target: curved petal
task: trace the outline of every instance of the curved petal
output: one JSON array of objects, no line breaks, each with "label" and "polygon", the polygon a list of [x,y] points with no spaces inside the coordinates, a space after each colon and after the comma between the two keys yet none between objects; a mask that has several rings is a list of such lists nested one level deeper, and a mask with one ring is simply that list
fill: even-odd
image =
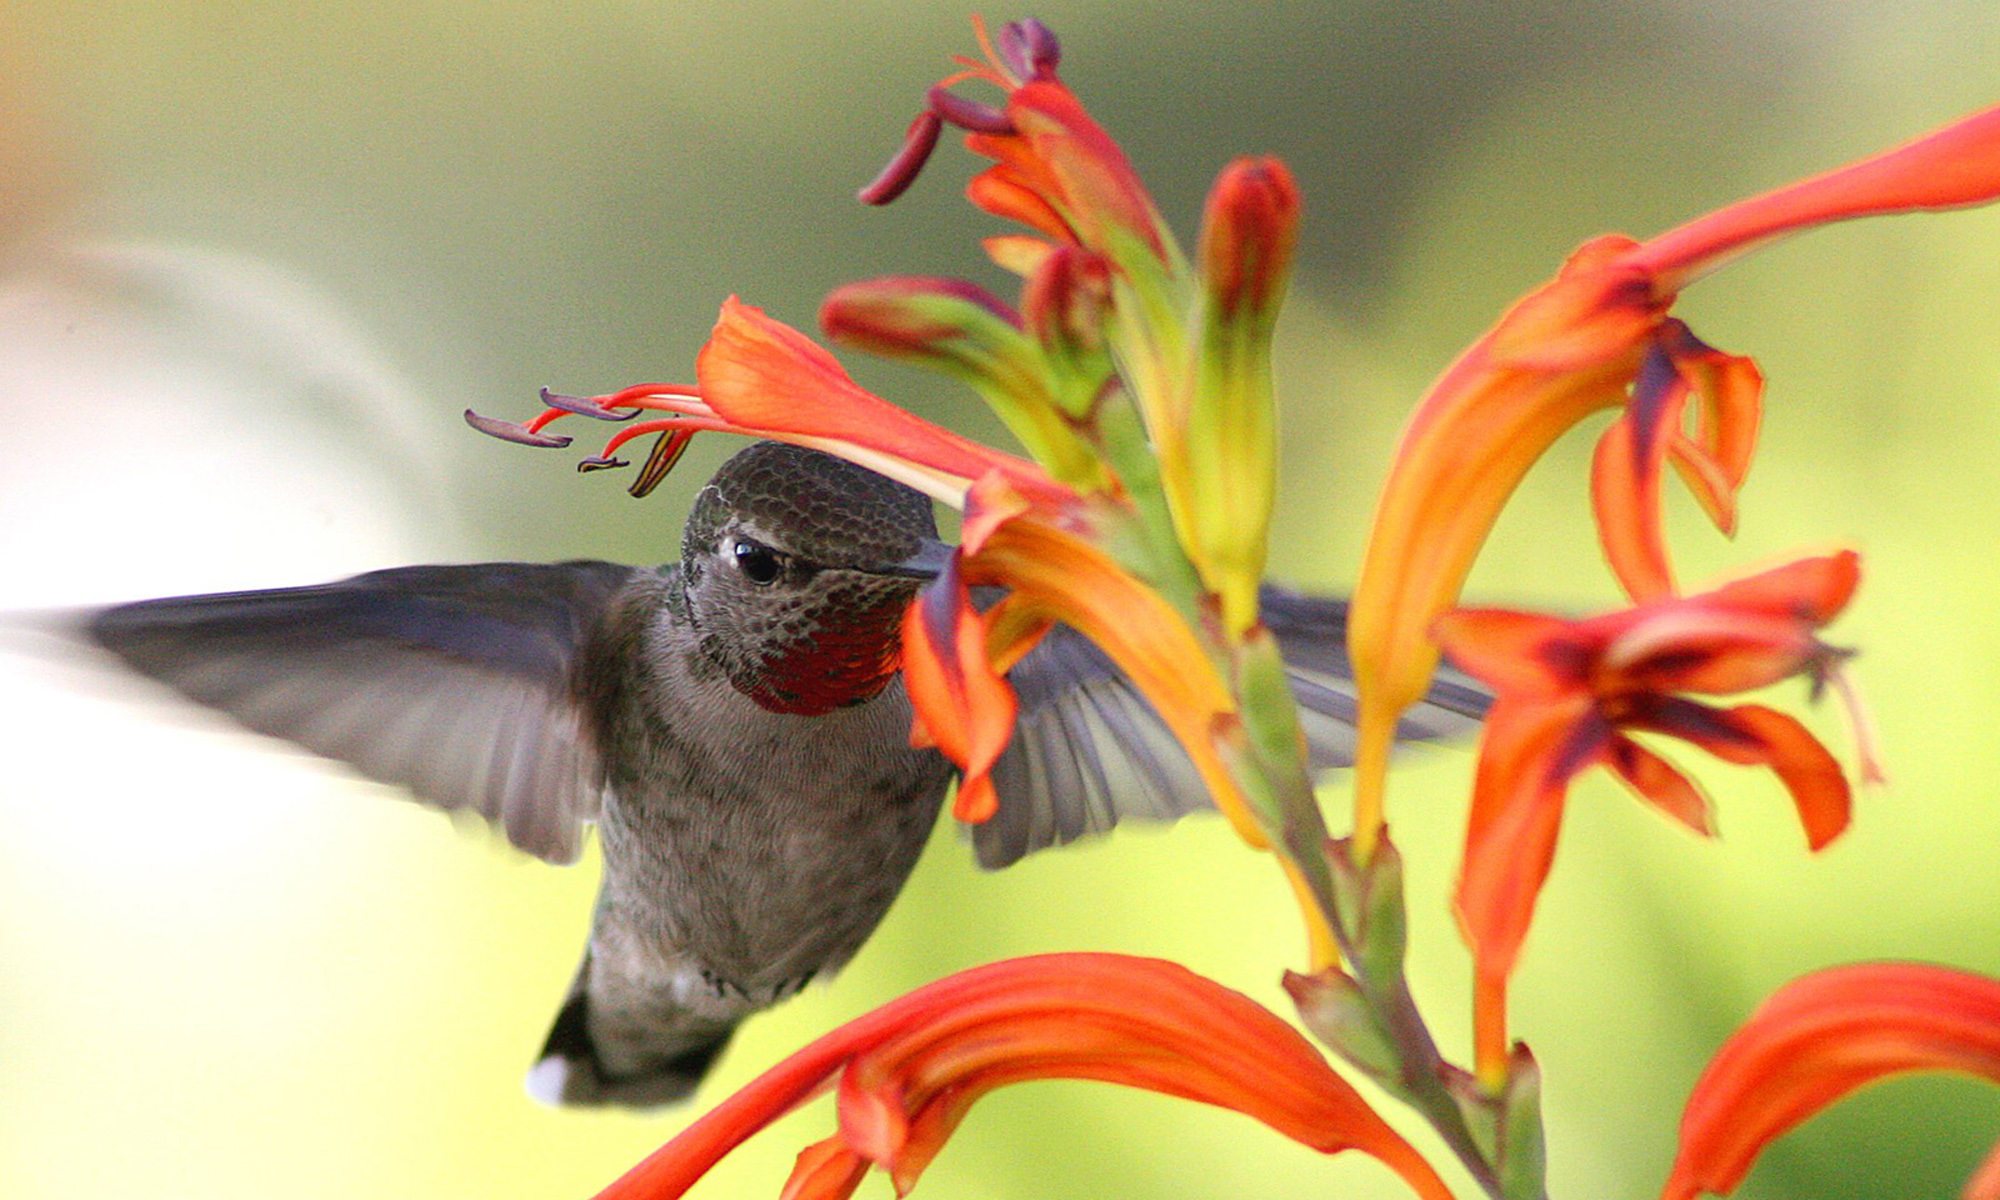
[{"label": "curved petal", "polygon": [[958,820],[977,823],[990,819],[998,805],[990,771],[1011,738],[1017,707],[1014,691],[990,663],[986,622],[974,608],[956,556],[937,580],[917,596],[903,624],[903,672],[923,740],[936,746],[963,771],[953,809]]},{"label": "curved petal", "polygon": [[1066,496],[1068,491],[1048,478],[1038,467],[931,424],[864,390],[850,378],[835,358],[804,335],[732,297],[725,301],[712,336],[699,353],[696,370],[703,398],[720,418],[744,429],[775,435],[804,435],[874,449],[901,460],[949,473],[969,483],[996,469],[1029,494]]},{"label": "curved petal", "polygon": [[1532,918],[1535,902],[1550,870],[1569,784],[1576,774],[1604,756],[1610,732],[1585,700],[1512,704],[1503,696],[1490,712],[1482,742],[1455,901],[1458,921],[1482,978],[1503,981],[1512,972]]},{"label": "curved petal", "polygon": [[1654,344],[1641,363],[1626,411],[1602,435],[1593,457],[1591,487],[1600,544],[1609,565],[1628,594],[1640,603],[1674,594],[1675,588],[1662,529],[1661,482],[1691,388],[1662,348]]},{"label": "curved petal", "polygon": [[1710,519],[1725,536],[1734,532],[1736,491],[1747,477],[1761,419],[1763,376],[1753,361],[1746,357],[1730,355],[1705,345],[1677,320],[1667,321],[1661,335],[1681,377],[1689,382],[1700,402],[1696,410],[1696,427],[1692,439],[1675,432],[1671,448],[1674,464]]},{"label": "curved petal", "polygon": [[1605,762],[1640,799],[1701,836],[1713,837],[1712,807],[1708,799],[1698,787],[1669,762],[1624,736],[1613,736],[1609,743]]},{"label": "curved petal", "polygon": [[1983,110],[1897,147],[1718,210],[1648,241],[1633,256],[1633,263],[1661,278],[1661,287],[1676,290],[1730,258],[1766,241],[1825,223],[1865,216],[1920,210],[1938,210],[1987,203],[2000,196],[2000,107]]},{"label": "curved petal", "polygon": [[1759,705],[1745,705],[1721,711],[1690,701],[1670,698],[1655,701],[1634,717],[1630,724],[1685,739],[1732,764],[1769,766],[1791,794],[1811,850],[1819,851],[1842,833],[1850,821],[1851,789],[1837,760],[1800,722],[1788,715]]},{"label": "curved petal", "polygon": [[1428,634],[1434,620],[1453,605],[1476,554],[1519,480],[1550,444],[1589,413],[1621,403],[1637,350],[1585,370],[1557,375],[1498,365],[1492,359],[1488,335],[1453,366],[1429,393],[1407,426],[1375,512],[1360,578],[1349,612],[1348,645],[1359,691],[1356,761],[1356,838],[1365,849],[1379,828],[1384,781],[1398,716],[1425,694],[1439,655]]},{"label": "curved petal", "polygon": [[1496,609],[1460,609],[1441,616],[1432,628],[1435,640],[1456,666],[1499,692],[1526,695],[1559,694],[1582,686],[1589,647],[1580,640],[1573,622],[1542,614]]},{"label": "curved petal", "polygon": [[1860,581],[1860,557],[1855,551],[1845,550],[1833,554],[1803,559],[1721,586],[1708,595],[1715,605],[1741,611],[1791,617],[1817,627],[1831,621],[1849,602]]},{"label": "curved petal", "polygon": [[1724,1044],[1694,1087],[1681,1122],[1679,1152],[1662,1194],[1665,1200],[1690,1200],[1701,1192],[1727,1195],[1740,1183],[1763,1148],[1806,1119],[1860,1087],[1893,1074],[1919,1070],[1962,1070],[2000,1084],[2000,980],[1926,964],[1882,963],[1838,967],[1803,977],[1782,987]]},{"label": "curved petal", "polygon": [[1450,1194],[1433,1170],[1291,1026],[1249,998],[1165,961],[1107,954],[1073,953],[1008,960],[941,979],[828,1034],[774,1067],[715,1108],[600,1194],[600,1200],[660,1200],[681,1195],[727,1152],[780,1115],[839,1079],[841,1134],[803,1153],[788,1189],[797,1196],[842,1196],[851,1190],[857,1162],[869,1158],[890,1169],[900,1189],[907,1189],[973,1101],[996,1086],[1036,1078],[1095,1078],[1235,1109],[1323,1153],[1357,1149],[1386,1163],[1426,1200],[1449,1200]]}]

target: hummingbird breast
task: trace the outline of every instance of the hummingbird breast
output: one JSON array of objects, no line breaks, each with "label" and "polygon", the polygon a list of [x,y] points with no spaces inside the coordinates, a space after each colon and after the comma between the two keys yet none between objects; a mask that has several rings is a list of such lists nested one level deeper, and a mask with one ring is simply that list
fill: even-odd
[{"label": "hummingbird breast", "polygon": [[[909,747],[910,705],[892,665],[836,648],[825,653],[866,666],[879,680],[870,696],[808,715],[768,706],[739,688],[696,649],[696,633],[672,604],[640,596],[626,610],[641,626],[627,643],[618,687],[595,699],[610,772],[600,828],[604,862],[603,892],[593,942],[615,940],[634,974],[653,977],[651,988],[759,1008],[850,957],[878,924],[907,878],[932,828],[950,777],[949,765],[934,751]],[[658,585],[671,595],[671,572]]]}]

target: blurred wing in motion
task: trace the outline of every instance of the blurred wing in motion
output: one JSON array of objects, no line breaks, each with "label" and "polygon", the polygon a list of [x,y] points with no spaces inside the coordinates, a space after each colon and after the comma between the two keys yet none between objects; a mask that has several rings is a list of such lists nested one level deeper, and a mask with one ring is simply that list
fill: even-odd
[{"label": "blurred wing in motion", "polygon": [[[1103,653],[1075,631],[1058,626],[1008,675],[1020,699],[1017,728],[991,775],[1000,799],[996,815],[970,832],[979,863],[989,869],[1007,866],[1029,853],[1109,829],[1121,819],[1168,821],[1213,806],[1194,766],[1142,695]],[[1345,644],[1346,603],[1266,585],[1260,595],[1261,617],[1280,643],[1315,772],[1352,764],[1356,699]],[[1467,677],[1442,668],[1425,700],[1408,711],[1398,726],[1399,741],[1433,741],[1469,730],[1483,717],[1491,698]]]},{"label": "blurred wing in motion", "polygon": [[596,561],[549,565],[501,564],[414,567],[380,571],[320,586],[151,600],[90,613],[84,633],[136,670],[260,733],[283,738],[381,781],[400,784],[441,809],[475,811],[504,831],[512,845],[550,862],[573,862],[581,847],[581,824],[597,813],[605,772],[573,678],[591,631],[634,569]]}]

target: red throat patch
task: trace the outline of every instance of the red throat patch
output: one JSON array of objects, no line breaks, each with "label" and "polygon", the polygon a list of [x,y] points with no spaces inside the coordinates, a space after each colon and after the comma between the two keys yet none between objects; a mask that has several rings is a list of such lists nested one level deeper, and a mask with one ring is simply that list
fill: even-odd
[{"label": "red throat patch", "polygon": [[887,597],[869,604],[843,609],[818,626],[811,637],[783,645],[764,660],[762,673],[756,680],[737,682],[738,689],[767,711],[812,717],[868,700],[880,692],[900,669],[902,613],[909,601],[902,597]]}]

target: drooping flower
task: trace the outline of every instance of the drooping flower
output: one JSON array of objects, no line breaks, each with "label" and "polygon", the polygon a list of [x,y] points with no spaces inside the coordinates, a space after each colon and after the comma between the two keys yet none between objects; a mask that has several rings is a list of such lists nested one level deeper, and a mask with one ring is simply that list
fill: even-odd
[{"label": "drooping flower", "polygon": [[[1274,407],[1269,370],[1270,337],[1289,273],[1299,211],[1299,194],[1283,164],[1270,158],[1241,159],[1224,169],[1209,197],[1197,261],[1189,263],[1120,147],[1092,119],[1058,75],[1059,47],[1045,25],[1025,20],[1004,27],[996,45],[979,30],[984,57],[933,87],[901,153],[861,197],[879,204],[899,196],[927,160],[943,124],[963,128],[968,148],[995,161],[967,189],[973,204],[1035,232],[988,241],[994,260],[1025,277],[1022,328],[1040,343],[1045,398],[1024,407],[1091,427],[1087,437],[1118,470],[1135,463],[1093,418],[1108,389],[1120,390],[1140,415],[1150,456],[1145,485],[1156,471],[1178,539],[1208,589],[1220,598],[1225,628],[1238,637],[1255,624],[1275,475]],[[882,297],[876,284],[831,299],[826,324],[836,338],[855,325],[853,310]],[[991,84],[1005,97],[999,108],[969,99],[951,89],[970,79]]]},{"label": "drooping flower", "polygon": [[[1439,654],[1428,633],[1433,620],[1452,605],[1495,516],[1527,469],[1557,437],[1597,409],[1625,408],[1600,445],[1593,482],[1601,538],[1614,571],[1635,600],[1670,595],[1674,585],[1658,526],[1661,467],[1673,462],[1711,518],[1727,533],[1755,439],[1761,382],[1753,363],[1706,347],[1669,313],[1682,287],[1757,245],[1830,222],[1862,216],[1983,204],[2000,196],[2000,107],[1969,117],[1890,151],[1724,208],[1643,243],[1609,235],[1582,246],[1553,280],[1527,295],[1438,379],[1410,419],[1382,493],[1349,622],[1349,646],[1361,689],[1355,825],[1365,844],[1379,826],[1387,753],[1397,715],[1422,695]],[[1691,432],[1682,423],[1691,401],[1698,417]]]},{"label": "drooping flower", "polygon": [[1680,738],[1728,762],[1771,767],[1791,794],[1812,849],[1824,848],[1848,823],[1850,789],[1839,763],[1796,719],[1754,703],[1720,710],[1685,694],[1733,695],[1802,674],[1817,685],[1833,676],[1844,653],[1820,641],[1815,632],[1843,609],[1859,580],[1858,556],[1844,552],[1795,562],[1691,597],[1662,599],[1580,621],[1502,610],[1461,610],[1440,618],[1435,634],[1455,664],[1496,689],[1483,737],[1456,901],[1460,923],[1475,959],[1478,1051],[1482,1070],[1505,1061],[1505,990],[1553,858],[1570,782],[1590,766],[1605,765],[1644,801],[1698,833],[1711,833],[1707,800],[1676,767],[1629,736],[1636,732]]},{"label": "drooping flower", "polygon": [[[2000,1084],[2000,980],[1929,964],[1875,963],[1831,968],[1794,980],[1772,995],[1727,1041],[1694,1086],[1681,1123],[1679,1152],[1662,1194],[1664,1200],[1693,1200],[1699,1193],[1729,1194],[1740,1184],[1763,1149],[1791,1129],[1857,1089],[1895,1074],[1917,1071],[1959,1071]],[[1965,1200],[2000,1200],[2000,1145],[1995,1148],[1964,1187]]]},{"label": "drooping flower", "polygon": [[663,1200],[681,1195],[729,1151],[775,1119],[831,1087],[837,1092],[838,1134],[803,1151],[783,1194],[788,1198],[849,1197],[871,1164],[888,1171],[899,1195],[908,1192],[976,1101],[999,1086],[1049,1077],[1100,1080],[1234,1109],[1307,1146],[1329,1154],[1351,1149],[1375,1156],[1428,1200],[1448,1200],[1450,1193],[1428,1165],[1293,1028],[1246,997],[1166,961],[1109,954],[1071,953],[1008,960],[963,972],[919,989],[807,1045],[717,1106],[601,1193],[599,1200]]}]

